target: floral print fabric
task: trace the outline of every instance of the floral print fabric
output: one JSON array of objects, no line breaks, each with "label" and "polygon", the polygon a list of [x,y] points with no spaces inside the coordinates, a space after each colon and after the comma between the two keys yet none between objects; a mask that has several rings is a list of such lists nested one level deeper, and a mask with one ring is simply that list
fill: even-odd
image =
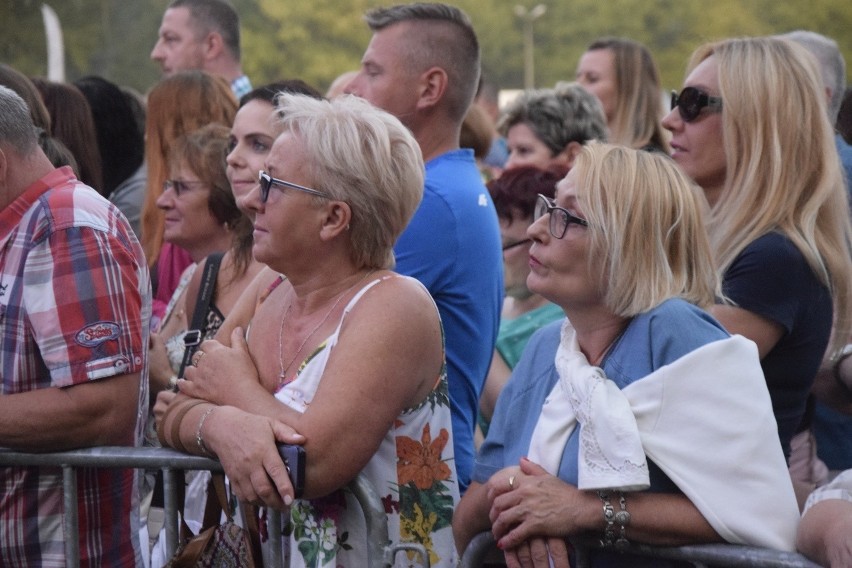
[{"label": "floral print fabric", "polygon": [[[362,472],[372,483],[384,506],[392,543],[416,543],[425,547],[431,566],[455,566],[458,560],[451,531],[452,512],[460,499],[453,459],[452,429],[446,373],[444,368],[433,390],[422,403],[401,413],[382,441],[378,450]],[[339,567],[359,568],[367,565],[367,538],[364,514],[351,492],[344,488],[321,499],[294,501],[290,511],[290,524],[285,530],[285,546],[289,545],[290,565],[314,568]],[[339,325],[334,334],[301,365],[297,379],[284,386],[275,396],[285,404],[301,412],[310,404],[340,330]],[[416,552],[403,551],[396,554],[394,566],[420,566],[425,564]],[[379,283],[380,279],[366,284],[345,309],[341,322],[367,289]]]}]

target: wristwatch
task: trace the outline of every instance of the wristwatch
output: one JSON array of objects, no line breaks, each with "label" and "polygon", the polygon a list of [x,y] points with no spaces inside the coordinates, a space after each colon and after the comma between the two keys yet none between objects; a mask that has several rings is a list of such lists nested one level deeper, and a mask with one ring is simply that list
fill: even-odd
[{"label": "wristwatch", "polygon": [[837,384],[846,392],[852,395],[852,388],[843,378],[840,371],[841,364],[849,357],[852,356],[852,344],[846,344],[834,358],[832,366],[832,374]]}]

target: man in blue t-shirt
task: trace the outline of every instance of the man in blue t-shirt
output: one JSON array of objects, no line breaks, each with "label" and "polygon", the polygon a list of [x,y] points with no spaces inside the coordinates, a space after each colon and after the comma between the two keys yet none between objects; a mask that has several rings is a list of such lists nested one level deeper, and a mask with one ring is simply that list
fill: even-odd
[{"label": "man in blue t-shirt", "polygon": [[474,456],[473,433],[480,393],[489,367],[497,335],[503,291],[501,244],[496,212],[475,165],[472,150],[459,149],[459,137],[462,121],[475,95],[480,69],[478,41],[468,17],[456,7],[440,4],[409,4],[371,10],[365,18],[373,34],[358,74],[344,91],[357,95],[399,118],[413,133],[421,148],[427,169],[423,201],[395,248],[398,272],[421,280],[436,301],[445,331],[450,401],[452,407],[455,465],[461,490],[467,489]]}]

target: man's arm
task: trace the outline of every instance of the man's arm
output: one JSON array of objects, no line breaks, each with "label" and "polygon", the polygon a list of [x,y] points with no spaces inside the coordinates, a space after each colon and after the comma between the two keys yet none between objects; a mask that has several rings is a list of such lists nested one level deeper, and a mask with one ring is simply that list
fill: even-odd
[{"label": "man's arm", "polygon": [[49,388],[9,395],[0,396],[0,446],[25,451],[58,451],[88,446],[109,445],[133,445],[138,408],[140,372],[87,382],[64,388]]}]

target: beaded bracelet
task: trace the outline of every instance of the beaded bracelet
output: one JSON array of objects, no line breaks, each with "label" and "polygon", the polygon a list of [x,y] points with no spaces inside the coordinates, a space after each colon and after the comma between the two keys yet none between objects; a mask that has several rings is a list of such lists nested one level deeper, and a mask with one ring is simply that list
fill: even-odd
[{"label": "beaded bracelet", "polygon": [[212,452],[207,448],[204,442],[202,432],[203,427],[205,422],[210,415],[216,408],[216,406],[211,406],[201,417],[199,421],[196,433],[196,442],[199,449],[203,455],[209,456],[213,456]]},{"label": "beaded bracelet", "polygon": [[[601,546],[606,548],[613,547],[617,550],[622,551],[629,547],[629,542],[626,537],[626,528],[630,522],[630,514],[627,510],[626,503],[626,498],[622,492],[618,492],[620,509],[618,512],[615,511],[610,500],[610,494],[606,491],[599,491],[598,495],[603,504],[603,509],[604,519],[606,523],[604,530],[603,538],[600,542]],[[617,523],[619,527],[619,532],[616,537],[615,526]]]}]

